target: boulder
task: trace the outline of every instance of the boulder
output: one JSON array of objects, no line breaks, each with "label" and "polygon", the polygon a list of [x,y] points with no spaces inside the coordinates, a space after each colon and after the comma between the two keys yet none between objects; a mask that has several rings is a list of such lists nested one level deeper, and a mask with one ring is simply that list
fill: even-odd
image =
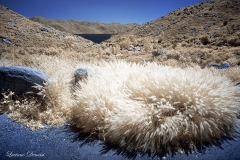
[{"label": "boulder", "polygon": [[40,28],[40,29],[43,33],[44,31],[48,32],[48,29],[44,28]]},{"label": "boulder", "polygon": [[220,42],[216,45],[219,47],[222,47],[224,44],[224,42]]},{"label": "boulder", "polygon": [[167,50],[162,50],[161,52],[162,54],[166,54],[167,52]]},{"label": "boulder", "polygon": [[219,64],[215,63],[211,64],[206,67],[209,68],[213,67],[217,69],[226,69],[231,67],[230,64],[226,63],[225,63],[220,66]]},{"label": "boulder", "polygon": [[7,38],[2,38],[2,41],[6,43],[11,44],[11,40]]},{"label": "boulder", "polygon": [[137,45],[134,49],[134,51],[140,51],[142,49],[138,46]]},{"label": "boulder", "polygon": [[[37,89],[32,86],[40,85],[43,86],[43,83],[49,83],[48,78],[49,77],[46,73],[39,70],[25,67],[21,66],[1,66],[0,69],[0,92],[6,91],[8,90],[13,91],[15,95],[27,94],[28,95],[37,95],[35,94],[39,91]],[[1,99],[2,97],[2,95],[0,95]]]},{"label": "boulder", "polygon": [[230,64],[226,63],[222,64],[218,69],[226,69],[231,67]]},{"label": "boulder", "polygon": [[86,79],[89,75],[95,75],[96,73],[90,69],[88,68],[80,68],[76,70],[74,74],[74,76],[72,82],[74,85],[78,83],[78,82],[84,80],[82,79]]},{"label": "boulder", "polygon": [[213,67],[218,69],[219,68],[219,64],[215,63],[211,64],[206,67],[209,68]]}]

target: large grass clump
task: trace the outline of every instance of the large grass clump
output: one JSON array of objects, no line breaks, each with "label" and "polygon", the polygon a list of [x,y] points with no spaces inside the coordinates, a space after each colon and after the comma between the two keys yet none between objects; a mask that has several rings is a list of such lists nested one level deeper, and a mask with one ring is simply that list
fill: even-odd
[{"label": "large grass clump", "polygon": [[71,120],[78,128],[82,128],[84,131],[96,136],[104,141],[124,147],[144,152],[148,151],[158,155],[164,152],[174,152],[180,149],[187,150],[197,148],[206,143],[211,144],[221,141],[224,136],[231,136],[235,133],[237,125],[237,118],[240,112],[239,87],[235,86],[228,78],[212,72],[206,69],[197,71],[192,68],[187,68],[183,69],[164,66],[153,63],[137,64],[118,61],[107,63],[101,63],[93,67],[94,71],[98,74],[89,77],[84,81],[79,82],[79,89],[75,92],[77,99],[77,103],[72,107]]}]

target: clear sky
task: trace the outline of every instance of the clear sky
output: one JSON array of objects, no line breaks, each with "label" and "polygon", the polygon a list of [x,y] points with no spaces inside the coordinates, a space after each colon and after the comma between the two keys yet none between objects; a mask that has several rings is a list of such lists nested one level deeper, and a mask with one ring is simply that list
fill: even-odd
[{"label": "clear sky", "polygon": [[140,24],[154,20],[174,10],[187,6],[194,5],[205,0],[0,0],[0,4],[10,8],[12,10],[26,17],[30,18],[35,16],[39,16],[51,19],[74,20],[86,21],[108,23],[116,22],[123,23],[136,23]]}]

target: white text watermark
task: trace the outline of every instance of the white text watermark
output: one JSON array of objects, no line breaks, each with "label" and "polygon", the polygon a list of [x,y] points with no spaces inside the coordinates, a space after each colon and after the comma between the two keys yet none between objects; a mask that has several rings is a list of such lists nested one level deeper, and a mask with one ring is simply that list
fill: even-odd
[{"label": "white text watermark", "polygon": [[6,154],[7,157],[43,157],[44,155],[44,153],[36,153],[32,151],[29,151],[25,153],[15,153],[12,151],[8,151]]}]

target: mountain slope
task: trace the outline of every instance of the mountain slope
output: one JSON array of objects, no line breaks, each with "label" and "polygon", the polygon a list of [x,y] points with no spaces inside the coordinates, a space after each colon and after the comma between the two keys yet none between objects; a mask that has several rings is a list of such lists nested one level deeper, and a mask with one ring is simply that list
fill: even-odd
[{"label": "mountain slope", "polygon": [[[227,62],[232,66],[240,65],[240,0],[212,0],[210,1],[202,2],[195,5],[179,9],[169,13],[153,21],[144,23],[140,26],[136,26],[122,32],[112,37],[109,41],[111,43],[119,44],[122,50],[128,50],[130,45],[142,47],[141,48],[140,56],[145,57],[144,59],[160,62],[169,65],[189,65],[193,63],[198,65],[203,68],[212,63],[217,63],[220,65]],[[136,53],[132,59],[140,58]]]},{"label": "mountain slope", "polygon": [[[229,0],[225,1],[219,0],[210,0],[212,1],[202,2],[197,4],[193,6],[189,6],[174,11],[154,21],[148,22],[138,27],[133,28],[127,33],[133,34],[137,36],[150,36],[155,37],[161,35],[163,39],[169,40],[169,38],[171,42],[183,42],[188,43],[194,39],[195,44],[203,43],[201,44],[221,45],[240,46],[239,36],[240,38],[240,1],[236,0]],[[238,39],[235,43],[233,39],[234,38]],[[200,38],[206,36],[202,39]]]},{"label": "mountain slope", "polygon": [[30,20],[41,23],[42,24],[48,26],[54,27],[54,28],[68,33],[77,34],[116,34],[121,31],[129,29],[134,26],[140,26],[136,24],[128,24],[112,23],[108,24],[96,22],[79,21],[69,20],[53,20],[36,16],[38,17],[34,17],[30,18]]},{"label": "mountain slope", "polygon": [[8,8],[4,6],[0,6],[0,60],[3,58],[10,59],[19,60],[19,65],[24,64],[28,56],[25,55],[60,55],[69,54],[66,56],[73,56],[76,58],[82,58],[82,55],[78,52],[83,52],[85,53],[93,49],[91,49],[94,43],[79,36],[73,35],[70,33],[63,32],[48,26],[46,26],[36,22],[34,22],[23,16],[16,13]]}]

